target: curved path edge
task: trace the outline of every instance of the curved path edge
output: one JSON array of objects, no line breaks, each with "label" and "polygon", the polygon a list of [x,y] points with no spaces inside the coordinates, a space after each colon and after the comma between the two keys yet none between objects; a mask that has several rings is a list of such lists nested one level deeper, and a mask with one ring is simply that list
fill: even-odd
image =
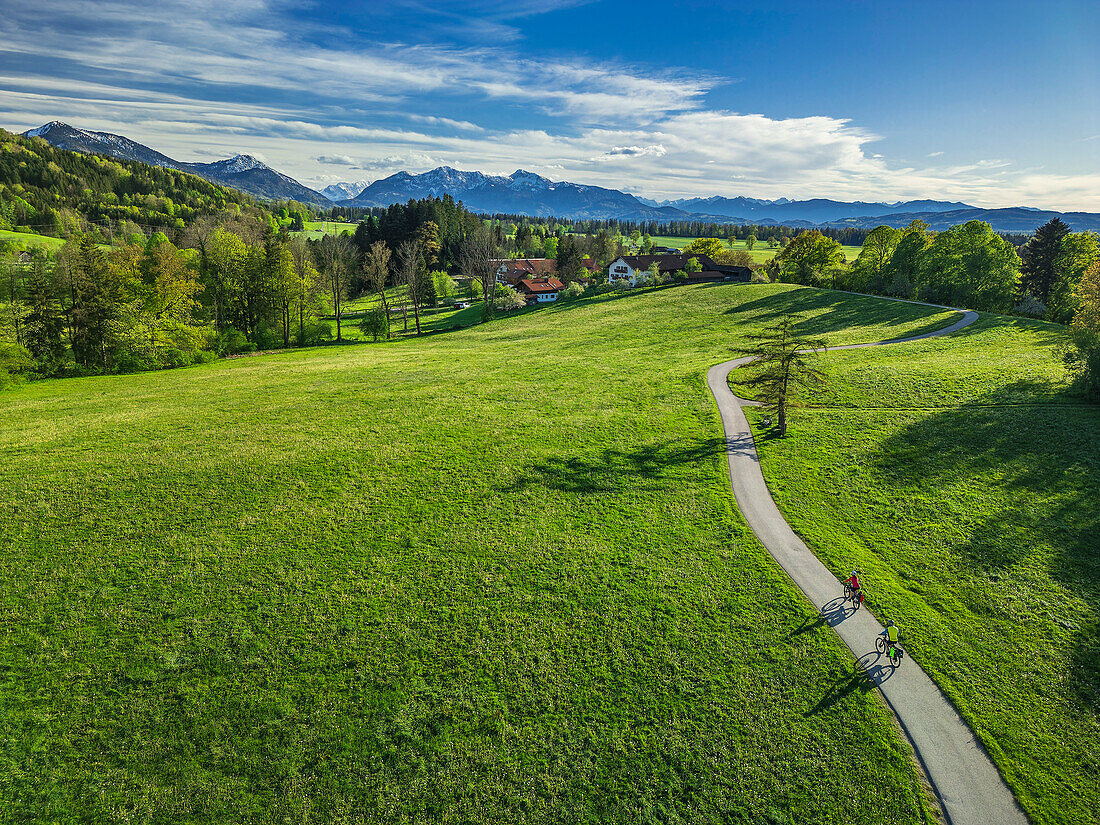
[{"label": "curved path edge", "polygon": [[[958,711],[927,675],[909,656],[896,671],[875,649],[875,639],[884,629],[867,609],[848,613],[841,604],[842,588],[840,582],[812,552],[783,518],[763,477],[754,439],[741,405],[749,403],[737,398],[728,386],[728,374],[753,359],[743,358],[718,364],[707,371],[707,382],[717,404],[724,428],[730,480],[739,509],[756,536],[847,645],[894,712],[938,798],[948,821],[954,825],[1025,825],[1028,820],[987,753]],[[944,307],[963,314],[962,318],[947,327],[913,337],[830,348],[839,350],[905,343],[952,334],[978,320],[975,312]]]}]

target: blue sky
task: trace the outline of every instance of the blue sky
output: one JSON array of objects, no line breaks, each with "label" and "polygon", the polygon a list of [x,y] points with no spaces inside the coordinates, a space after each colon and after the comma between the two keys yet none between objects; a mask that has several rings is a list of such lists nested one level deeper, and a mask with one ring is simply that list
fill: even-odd
[{"label": "blue sky", "polygon": [[936,198],[990,205],[1100,210],[1100,2],[1085,0],[1034,2],[815,2],[488,0],[288,3],[277,0],[187,0],[154,4],[137,0],[92,3],[0,0],[0,126],[20,131],[57,118],[77,126],[123,133],[182,160],[211,160],[239,152],[252,153],[309,185],[382,177],[399,170],[422,171],[442,164],[504,174],[523,168],[557,179],[615,187],[658,198],[704,195],[881,200]]}]

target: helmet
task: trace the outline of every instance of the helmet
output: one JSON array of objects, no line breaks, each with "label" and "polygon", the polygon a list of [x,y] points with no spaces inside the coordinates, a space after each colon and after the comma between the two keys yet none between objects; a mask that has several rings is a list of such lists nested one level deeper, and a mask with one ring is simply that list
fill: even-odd
[{"label": "helmet", "polygon": [[889,619],[887,625],[890,626],[895,626],[895,623],[893,619]]}]

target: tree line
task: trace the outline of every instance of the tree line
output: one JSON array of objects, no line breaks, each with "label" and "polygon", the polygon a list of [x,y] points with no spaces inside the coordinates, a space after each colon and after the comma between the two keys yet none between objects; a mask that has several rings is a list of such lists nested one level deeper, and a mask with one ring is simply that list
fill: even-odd
[{"label": "tree line", "polygon": [[1037,229],[1019,249],[984,222],[973,221],[933,233],[923,221],[915,221],[903,230],[881,225],[868,234],[855,261],[848,265],[838,242],[818,230],[802,231],[763,269],[774,280],[840,289],[1000,313],[1012,313],[1072,325],[1075,343],[1065,357],[1078,387],[1089,397],[1100,398],[1100,309],[1100,236],[1093,232],[1074,232],[1057,217]]}]

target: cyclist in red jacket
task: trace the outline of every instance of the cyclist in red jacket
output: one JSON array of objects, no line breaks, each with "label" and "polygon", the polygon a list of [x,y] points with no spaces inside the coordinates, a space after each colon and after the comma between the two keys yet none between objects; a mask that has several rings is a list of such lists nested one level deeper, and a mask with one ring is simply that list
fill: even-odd
[{"label": "cyclist in red jacket", "polygon": [[864,599],[864,595],[858,575],[857,571],[853,570],[850,574],[849,578],[844,581],[850,588],[852,593],[851,597],[853,601],[858,605],[862,604]]}]

